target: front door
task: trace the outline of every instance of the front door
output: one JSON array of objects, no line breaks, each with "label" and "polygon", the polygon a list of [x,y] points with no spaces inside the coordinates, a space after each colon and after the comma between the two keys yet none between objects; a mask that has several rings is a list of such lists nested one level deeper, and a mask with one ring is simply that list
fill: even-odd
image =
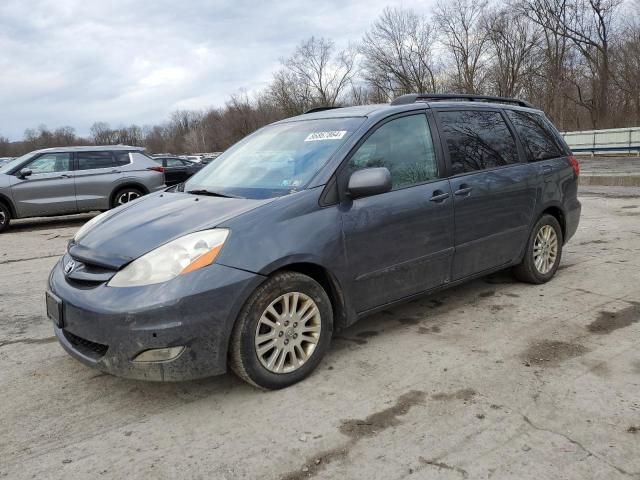
[{"label": "front door", "polygon": [[30,217],[68,214],[77,212],[75,193],[74,174],[71,168],[71,153],[43,153],[21,168],[31,170],[32,174],[24,178],[14,176],[11,181],[12,194],[19,217]]},{"label": "front door", "polygon": [[442,179],[427,118],[424,111],[391,119],[376,128],[352,155],[344,172],[346,176],[358,169],[372,167],[387,167],[391,173],[393,186],[392,191],[383,194],[351,200],[347,198],[341,205],[345,247],[355,307],[359,313],[438,286],[449,281],[453,249],[453,201],[448,180]]},{"label": "front door", "polygon": [[451,169],[450,181],[454,199],[455,221],[455,252],[453,264],[452,280],[456,280],[510,263],[520,255],[525,244],[536,201],[536,172],[519,151],[515,140],[500,110],[481,108],[465,110],[441,110],[437,112],[438,122]]}]

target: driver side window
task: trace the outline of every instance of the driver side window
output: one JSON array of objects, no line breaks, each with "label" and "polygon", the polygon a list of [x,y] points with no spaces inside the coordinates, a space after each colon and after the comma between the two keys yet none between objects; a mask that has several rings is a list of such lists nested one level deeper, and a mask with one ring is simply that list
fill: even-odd
[{"label": "driver side window", "polygon": [[382,125],[361,145],[349,161],[349,168],[350,172],[365,168],[380,167],[385,167],[390,171],[394,190],[419,184],[439,178],[436,159],[430,130],[424,113],[394,119]]},{"label": "driver side window", "polygon": [[44,174],[60,172],[66,172],[71,170],[70,161],[70,153],[51,153],[49,154],[43,154],[25,166],[27,168],[31,170],[34,175],[39,174]]}]

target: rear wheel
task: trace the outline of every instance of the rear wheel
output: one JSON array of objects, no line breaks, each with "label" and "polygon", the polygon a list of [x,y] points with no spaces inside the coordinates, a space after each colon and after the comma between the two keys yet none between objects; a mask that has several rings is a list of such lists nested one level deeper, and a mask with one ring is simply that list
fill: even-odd
[{"label": "rear wheel", "polygon": [[270,278],[253,293],[243,308],[233,330],[230,347],[230,366],[239,377],[256,386],[266,389],[280,389],[291,385],[307,377],[317,366],[328,349],[332,333],[333,314],[329,299],[323,288],[310,277],[296,272],[281,272]]},{"label": "rear wheel", "polygon": [[133,187],[127,187],[116,192],[113,198],[111,207],[114,208],[123,205],[140,197],[144,194],[140,189]]},{"label": "rear wheel", "polygon": [[9,209],[4,203],[0,203],[0,233],[7,229],[9,225],[11,218],[11,213]]},{"label": "rear wheel", "polygon": [[557,270],[561,259],[563,239],[561,226],[555,217],[551,215],[545,214],[539,220],[534,227],[529,238],[526,251],[522,263],[514,268],[514,274],[519,280],[530,283],[539,284],[549,281],[554,275]]}]

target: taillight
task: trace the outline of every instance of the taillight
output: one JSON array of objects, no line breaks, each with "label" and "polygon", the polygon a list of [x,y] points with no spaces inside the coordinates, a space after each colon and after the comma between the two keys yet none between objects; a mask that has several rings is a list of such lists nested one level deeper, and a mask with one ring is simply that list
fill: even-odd
[{"label": "taillight", "polygon": [[165,172],[165,168],[164,168],[160,166],[156,166],[152,167],[149,167],[146,169],[158,172],[163,173]]},{"label": "taillight", "polygon": [[574,155],[571,155],[568,157],[571,165],[577,177],[580,173],[580,167],[579,163],[577,159]]}]

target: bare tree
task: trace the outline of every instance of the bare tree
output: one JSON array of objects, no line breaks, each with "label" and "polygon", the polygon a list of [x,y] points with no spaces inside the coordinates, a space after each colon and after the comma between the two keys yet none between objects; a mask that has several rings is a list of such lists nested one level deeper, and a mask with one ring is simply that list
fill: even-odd
[{"label": "bare tree", "polygon": [[622,112],[629,113],[624,117],[628,118],[627,125],[640,125],[640,0],[637,1],[638,10],[635,18],[630,18],[624,29],[621,41],[614,53],[613,57],[614,69],[614,82],[621,95],[616,95],[621,101]]},{"label": "bare tree", "polygon": [[488,43],[493,57],[493,61],[489,76],[493,84],[493,89],[499,96],[514,97],[521,96],[525,86],[525,82],[539,67],[539,59],[536,51],[538,47],[539,35],[538,28],[522,16],[507,8],[503,8],[488,15],[485,19],[485,27],[488,33]]},{"label": "bare tree", "polygon": [[298,81],[306,85],[311,92],[314,103],[325,106],[336,106],[341,96],[346,90],[356,72],[355,53],[351,48],[336,53],[333,41],[322,38],[312,37],[299,45],[291,57],[283,61],[283,66],[297,77]]},{"label": "bare tree", "polygon": [[310,84],[294,72],[287,68],[282,68],[274,74],[273,79],[268,89],[268,93],[275,104],[279,105],[287,115],[297,115],[302,113],[314,104],[314,99]]},{"label": "bare tree", "polygon": [[97,145],[109,145],[115,143],[115,132],[111,128],[109,124],[105,122],[95,122],[90,129],[90,133],[93,143]]},{"label": "bare tree", "polygon": [[377,92],[388,99],[400,94],[415,92],[434,92],[438,90],[436,78],[438,68],[434,58],[435,30],[425,17],[409,9],[385,8],[382,14],[362,40],[359,50],[363,57],[363,78]]},{"label": "bare tree", "polygon": [[598,128],[609,119],[609,95],[611,87],[611,43],[613,38],[614,20],[616,11],[623,0],[523,0],[521,4],[522,11],[534,22],[544,28],[569,40],[579,53],[583,63],[584,83],[578,77],[574,82],[576,94],[574,101],[585,108],[590,112],[593,127]]},{"label": "bare tree", "polygon": [[443,43],[454,61],[455,70],[453,88],[465,93],[481,93],[484,87],[484,82],[487,70],[486,66],[487,56],[485,50],[488,39],[488,33],[484,26],[483,15],[487,8],[488,0],[452,0],[437,4],[434,16],[443,35]]}]

